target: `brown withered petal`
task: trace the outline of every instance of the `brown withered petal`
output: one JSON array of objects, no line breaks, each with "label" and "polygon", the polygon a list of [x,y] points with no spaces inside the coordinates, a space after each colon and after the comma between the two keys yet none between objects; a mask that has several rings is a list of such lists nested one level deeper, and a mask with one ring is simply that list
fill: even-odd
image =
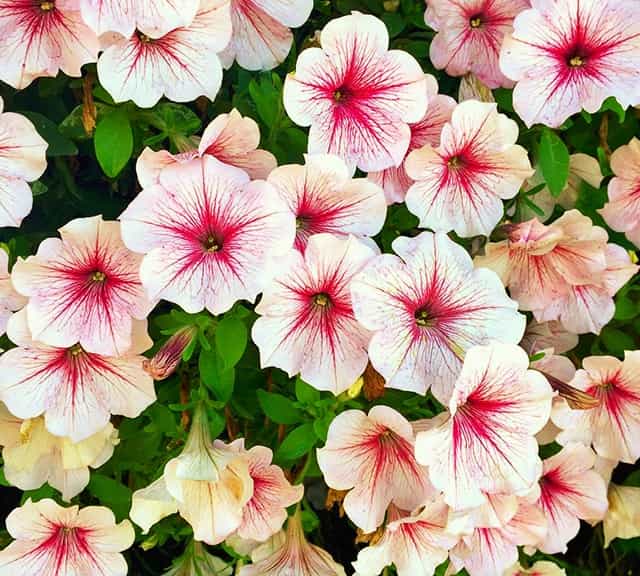
[{"label": "brown withered petal", "polygon": [[363,388],[363,393],[367,401],[372,401],[382,397],[385,392],[385,381],[382,375],[377,372],[370,362],[366,366],[363,376],[364,383]]}]

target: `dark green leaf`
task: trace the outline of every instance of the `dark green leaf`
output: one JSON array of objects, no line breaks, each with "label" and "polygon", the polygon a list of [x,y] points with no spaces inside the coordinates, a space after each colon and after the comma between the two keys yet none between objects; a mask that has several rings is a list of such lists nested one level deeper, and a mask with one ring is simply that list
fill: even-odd
[{"label": "dark green leaf", "polygon": [[268,392],[258,388],[257,393],[258,402],[265,414],[273,421],[279,424],[291,425],[300,422],[303,418],[302,412],[296,408],[291,400],[280,394]]},{"label": "dark green leaf", "polygon": [[34,125],[40,136],[46,140],[49,145],[46,152],[47,156],[51,157],[62,156],[74,156],[78,154],[78,149],[74,142],[62,135],[59,130],[57,125],[44,115],[36,112],[27,111],[20,112],[29,119]]},{"label": "dark green leaf", "polygon": [[306,423],[294,429],[286,436],[276,452],[276,458],[280,461],[288,461],[295,460],[308,453],[314,447],[318,440],[313,427],[312,423]]},{"label": "dark green leaf", "polygon": [[552,130],[545,128],[543,130],[539,148],[539,161],[543,176],[552,195],[556,197],[560,195],[566,185],[569,172],[569,153],[567,147],[559,136]]},{"label": "dark green leaf", "polygon": [[215,341],[218,352],[223,361],[225,369],[231,368],[237,364],[242,357],[246,348],[248,336],[247,328],[244,322],[232,316],[227,316],[218,323],[215,329]]},{"label": "dark green leaf", "polygon": [[129,119],[124,109],[118,108],[103,117],[97,124],[94,139],[95,150],[97,159],[105,174],[114,179],[127,164],[133,152],[133,135]]},{"label": "dark green leaf", "polygon": [[308,384],[303,381],[300,377],[297,377],[295,383],[295,391],[296,397],[298,401],[304,404],[312,404],[320,399],[320,392]]},{"label": "dark green leaf", "polygon": [[131,489],[110,477],[92,472],[89,484],[87,490],[103,504],[112,510],[118,519],[125,518],[128,514],[131,504]]},{"label": "dark green leaf", "polygon": [[218,399],[224,402],[228,402],[233,393],[235,377],[235,371],[233,368],[229,369],[224,369],[223,362],[215,349],[209,350],[201,349],[199,356],[199,364],[200,376],[207,387],[212,390]]}]

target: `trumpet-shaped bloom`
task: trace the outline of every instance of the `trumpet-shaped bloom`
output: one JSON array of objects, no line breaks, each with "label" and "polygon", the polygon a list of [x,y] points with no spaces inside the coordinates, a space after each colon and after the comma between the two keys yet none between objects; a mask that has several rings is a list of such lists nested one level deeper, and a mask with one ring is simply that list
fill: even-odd
[{"label": "trumpet-shaped bloom", "polygon": [[580,519],[598,521],[604,518],[608,506],[606,485],[603,479],[593,468],[596,458],[595,453],[589,448],[581,444],[568,444],[558,453],[543,461],[543,474],[539,481],[540,495],[536,503],[547,519],[547,532],[545,540],[538,547],[547,554],[566,552],[568,542],[577,535],[580,525]]},{"label": "trumpet-shaped bloom", "polygon": [[193,20],[200,4],[200,0],[80,0],[81,13],[85,22],[99,35],[109,32],[116,32],[126,37],[130,37],[136,30],[152,38],[158,38],[177,28],[189,25]]},{"label": "trumpet-shaped bloom", "polygon": [[556,564],[549,561],[538,561],[531,566],[530,568],[526,569],[517,564],[505,572],[503,576],[566,576],[566,571]]},{"label": "trumpet-shaped bloom", "polygon": [[377,185],[364,179],[352,179],[350,170],[342,159],[332,155],[319,154],[306,156],[304,165],[287,165],[278,167],[270,174],[268,181],[273,185],[296,219],[296,234],[295,247],[303,253],[311,235],[324,232],[336,234],[352,234],[356,236],[368,237],[376,235],[382,229],[386,215],[386,204],[383,192]]},{"label": "trumpet-shaped bloom", "polygon": [[458,571],[465,567],[470,576],[494,576],[502,574],[518,560],[518,546],[535,546],[544,539],[546,528],[546,520],[543,514],[533,506],[521,500],[516,510],[511,514],[511,518],[502,526],[482,527],[475,528],[471,534],[464,535],[461,540],[450,552],[450,559],[454,568]]},{"label": "trumpet-shaped bloom", "polygon": [[13,316],[9,323],[8,334],[11,340],[19,346],[0,355],[0,366],[3,376],[0,382],[0,396],[13,414],[24,419],[44,416],[47,429],[53,434],[70,438],[74,443],[91,437],[106,426],[112,413],[135,417],[156,400],[153,380],[143,369],[143,358],[140,354],[152,345],[146,333],[146,322],[136,323],[133,345],[126,353],[118,357],[108,357],[89,352],[78,345],[67,347],[53,347],[33,340],[26,324],[26,316],[24,310]]},{"label": "trumpet-shaped bloom", "polygon": [[345,576],[344,568],[334,561],[329,553],[317,546],[310,544],[305,537],[299,512],[288,519],[286,530],[278,533],[267,542],[255,549],[251,554],[253,564],[244,566],[238,571],[238,576],[284,576],[288,575],[303,576]]},{"label": "trumpet-shaped bloom", "polygon": [[447,559],[449,550],[458,542],[458,537],[447,532],[448,507],[443,502],[435,501],[427,504],[421,512],[415,516],[397,517],[387,524],[383,536],[379,541],[360,551],[357,560],[353,564],[357,576],[377,576],[382,573],[383,569],[393,563],[399,576],[433,576],[436,567]]},{"label": "trumpet-shaped bloom", "polygon": [[6,526],[9,533],[15,540],[0,552],[0,575],[7,576],[40,574],[50,576],[66,576],[102,574],[113,576],[126,576],[129,568],[121,552],[134,545],[135,532],[127,519],[116,525],[114,514],[108,508],[91,506],[80,509],[76,506],[66,508],[60,506],[49,498],[33,503],[30,498],[24,505],[13,510],[6,519]]},{"label": "trumpet-shaped bloom", "polygon": [[592,444],[598,456],[609,459],[633,463],[640,457],[640,351],[627,351],[623,362],[609,356],[588,357],[583,360],[583,369],[577,371],[571,385],[600,400],[600,405],[589,410],[572,410],[566,405],[559,405],[552,415],[553,422],[564,430],[558,437],[558,443],[565,444],[574,441]]},{"label": "trumpet-shaped bloom", "polygon": [[296,222],[273,188],[264,181],[250,181],[245,171],[221,163],[213,157],[205,156],[185,163],[172,165],[161,171],[158,184],[145,188],[120,216],[124,241],[130,249],[145,254],[140,269],[141,280],[151,298],[162,298],[178,304],[187,312],[200,312],[204,307],[214,314],[224,313],[238,300],[244,299],[252,301],[268,282],[276,259],[292,248]]},{"label": "trumpet-shaped bloom", "polygon": [[304,489],[302,485],[293,486],[287,481],[281,468],[271,463],[273,455],[269,448],[262,446],[255,446],[246,453],[248,461],[248,470],[253,482],[253,495],[244,508],[242,522],[237,531],[237,535],[244,539],[263,542],[279,531],[287,519],[287,507],[296,503],[302,499]]},{"label": "trumpet-shaped bloom", "polygon": [[229,44],[221,56],[225,67],[230,67],[234,60],[243,68],[250,70],[268,70],[274,68],[285,60],[290,50],[293,40],[290,28],[298,28],[306,22],[313,8],[313,0],[231,0],[231,18],[233,35]]},{"label": "trumpet-shaped bloom", "polygon": [[205,129],[197,150],[192,150],[175,155],[165,150],[155,151],[147,147],[138,158],[136,169],[140,185],[145,188],[157,183],[162,169],[176,163],[187,162],[197,156],[211,155],[223,163],[240,168],[247,172],[252,179],[265,179],[277,165],[275,157],[268,151],[259,149],[260,135],[258,124],[251,117],[244,117],[234,108],[230,113],[218,115]]},{"label": "trumpet-shaped bloom", "polygon": [[487,269],[475,269],[467,252],[442,233],[425,232],[414,238],[399,237],[391,244],[398,256],[387,254],[375,257],[352,282],[352,298],[356,317],[363,326],[374,332],[369,347],[370,360],[374,367],[386,380],[387,386],[424,394],[430,385],[433,393],[441,402],[447,402],[461,368],[465,352],[474,345],[486,343],[492,339],[510,343],[519,343],[524,331],[525,319],[517,310],[517,303],[507,297],[496,274]]},{"label": "trumpet-shaped bloom", "polygon": [[61,69],[68,76],[81,77],[81,67],[85,64],[96,61],[99,48],[98,36],[83,22],[77,1],[73,0],[0,0],[0,79],[17,89],[25,88],[39,77],[55,77]]},{"label": "trumpet-shaped bloom", "polygon": [[170,31],[156,38],[138,31],[127,37],[114,34],[107,37],[105,48],[97,64],[98,75],[101,83],[117,103],[132,100],[140,107],[147,108],[154,106],[163,95],[176,102],[189,102],[203,95],[214,101],[222,81],[222,68],[217,54],[228,44],[231,34],[231,24],[229,10],[229,0],[202,0],[198,13],[190,24]]},{"label": "trumpet-shaped bloom", "polygon": [[528,127],[538,122],[554,127],[561,125],[568,117],[584,108],[591,113],[596,112],[608,96],[615,96],[623,107],[640,103],[640,83],[637,78],[640,65],[640,5],[622,0],[569,0],[565,2],[550,0],[532,0],[532,8],[520,13],[513,22],[514,32],[505,37],[500,56],[500,68],[507,77],[517,82],[513,95],[513,106]]},{"label": "trumpet-shaped bloom", "polygon": [[427,109],[426,77],[417,61],[405,51],[388,50],[389,38],[385,24],[374,16],[355,13],[332,20],[322,30],[320,40],[322,48],[309,48],[301,53],[296,65],[296,72],[288,75],[284,88],[284,105],[289,116],[298,125],[311,126],[309,136],[309,153],[332,153],[365,171],[377,171],[393,166],[399,166],[404,159],[411,137],[409,123],[421,121]]},{"label": "trumpet-shaped bloom", "polygon": [[68,501],[82,491],[89,482],[90,476],[89,467],[98,468],[111,458],[115,446],[118,442],[117,432],[110,423],[90,437],[76,443],[67,438],[52,435],[46,428],[42,417],[23,421],[13,417],[0,404],[0,425],[4,427],[9,420],[9,426],[18,426],[18,435],[11,441],[3,444],[4,475],[9,483],[23,490],[37,489],[47,482],[61,493],[64,500]]},{"label": "trumpet-shaped bloom", "polygon": [[[417,122],[409,124],[411,136],[407,154],[416,149],[420,148],[426,144],[436,147],[440,145],[440,139],[443,126],[450,120],[452,112],[456,105],[455,100],[449,96],[437,94],[437,83],[433,77],[428,76],[426,86],[429,100],[427,112],[422,119]],[[383,188],[388,204],[399,203],[404,201],[407,191],[413,183],[412,179],[407,175],[404,162],[398,166],[393,166],[380,171],[368,173],[368,179],[378,184]]]},{"label": "trumpet-shaped bloom", "polygon": [[[32,192],[27,182],[36,181],[44,172],[47,165],[45,154],[48,145],[37,132],[34,126],[26,117],[12,112],[3,112],[4,102],[0,96],[0,227],[7,226],[20,226],[22,219],[30,213],[32,206]],[[0,13],[0,22],[2,17]]]},{"label": "trumpet-shaped bloom", "polygon": [[354,523],[366,533],[372,532],[383,523],[387,507],[392,503],[403,510],[413,510],[427,502],[433,491],[428,479],[427,470],[416,462],[414,454],[414,433],[410,423],[399,413],[387,406],[374,406],[367,414],[358,410],[349,410],[341,413],[331,422],[325,446],[317,451],[318,464],[329,487],[338,490],[349,490],[343,502],[345,512]]},{"label": "trumpet-shaped bloom", "polygon": [[547,381],[539,372],[528,370],[529,361],[527,354],[517,346],[501,344],[473,347],[468,353],[449,404],[450,416],[436,421],[434,428],[418,433],[416,440],[416,456],[419,462],[429,467],[429,477],[434,486],[444,492],[446,502],[455,509],[473,508],[486,502],[486,494],[515,493],[523,494],[534,486],[542,471],[535,434],[545,425],[551,412],[552,390]]},{"label": "trumpet-shaped bloom", "polygon": [[0,335],[4,334],[6,330],[7,324],[14,312],[20,309],[26,304],[27,300],[21,295],[16,292],[13,286],[8,270],[9,256],[3,249],[0,249]]},{"label": "trumpet-shaped bloom", "polygon": [[279,263],[279,272],[270,285],[266,287],[256,311],[260,316],[253,326],[252,337],[260,351],[261,367],[275,366],[284,370],[291,376],[300,373],[304,381],[320,390],[328,390],[337,395],[349,388],[364,371],[368,361],[367,350],[370,334],[354,317],[349,287],[353,278],[376,254],[371,247],[353,237],[337,237],[330,234],[319,234],[311,237],[304,254],[292,249]]},{"label": "trumpet-shaped bloom", "polygon": [[616,538],[626,539],[640,537],[640,487],[625,486],[621,486],[611,483],[609,486],[608,496],[609,508],[603,522],[604,540],[604,546],[608,547],[611,541]]},{"label": "trumpet-shaped bloom", "polygon": [[128,250],[122,242],[119,223],[103,221],[101,216],[73,220],[59,230],[62,239],[48,238],[40,244],[37,254],[24,260],[19,258],[12,270],[12,282],[18,292],[29,298],[26,308],[29,329],[34,339],[48,345],[63,348],[70,347],[78,343],[88,352],[107,355],[122,354],[131,347],[134,319],[145,319],[153,306],[146,296],[139,278],[139,268],[142,257]]},{"label": "trumpet-shaped bloom", "polygon": [[599,211],[609,226],[616,231],[624,232],[629,240],[640,247],[640,140],[633,138],[627,146],[622,146],[615,150],[611,156],[611,167],[615,175],[609,183],[608,188],[609,201]]},{"label": "trumpet-shaped bloom", "polygon": [[516,144],[518,133],[517,123],[497,111],[496,104],[470,100],[461,103],[453,110],[450,121],[442,128],[440,145],[436,148],[428,144],[410,153],[405,163],[405,168],[410,178],[416,181],[409,189],[406,196],[406,203],[410,211],[420,218],[420,226],[446,232],[453,230],[460,236],[489,235],[503,216],[504,210],[502,199],[512,199],[518,192],[525,179],[533,174],[526,149]]},{"label": "trumpet-shaped bloom", "polygon": [[143,367],[146,372],[152,376],[155,381],[164,380],[173,374],[181,361],[184,353],[191,345],[198,334],[199,330],[196,325],[188,325],[181,328],[170,337],[158,350],[151,359],[145,359],[143,362]]},{"label": "trumpet-shaped bloom", "polygon": [[513,30],[513,21],[515,16],[530,6],[529,0],[430,0],[425,15],[425,22],[438,32],[430,45],[430,58],[436,68],[444,69],[449,76],[460,76],[471,72],[490,88],[510,87],[514,84],[500,71],[499,64],[500,49],[505,35]]},{"label": "trumpet-shaped bloom", "polygon": [[163,476],[147,487],[137,491],[133,494],[130,518],[147,532],[151,526],[163,518],[178,511],[183,518],[192,526],[195,540],[214,545],[223,541],[242,524],[244,508],[252,497],[254,486],[249,472],[247,459],[240,444],[227,445],[219,441],[211,442],[207,416],[202,407],[195,413],[188,438],[182,453],[165,464]]},{"label": "trumpet-shaped bloom", "polygon": [[[485,255],[475,258],[476,265],[489,268],[498,273],[512,296],[523,310],[537,310],[546,308],[568,293],[573,285],[585,285],[602,275],[606,267],[605,249],[608,235],[605,230],[592,224],[591,220],[576,210],[570,210],[549,226],[542,224],[536,219],[508,226],[508,239],[495,243],[488,243],[485,248]],[[550,321],[556,318],[544,318]]]}]

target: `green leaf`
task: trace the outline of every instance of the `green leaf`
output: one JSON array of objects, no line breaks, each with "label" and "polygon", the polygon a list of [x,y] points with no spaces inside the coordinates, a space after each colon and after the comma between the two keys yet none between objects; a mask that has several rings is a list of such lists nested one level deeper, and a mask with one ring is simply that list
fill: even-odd
[{"label": "green leaf", "polygon": [[125,518],[128,514],[131,504],[131,499],[132,493],[131,489],[110,477],[92,472],[89,484],[87,490],[103,504],[112,510],[118,519]]},{"label": "green leaf", "polygon": [[323,417],[318,419],[313,422],[314,430],[317,436],[321,441],[326,442],[329,427],[335,416],[335,414],[328,412]]},{"label": "green leaf", "polygon": [[20,113],[28,118],[34,125],[40,136],[46,140],[48,144],[46,155],[50,157],[63,156],[74,156],[78,154],[78,149],[74,142],[62,135],[59,130],[57,125],[48,118],[40,113],[29,111],[21,111]]},{"label": "green leaf", "polygon": [[295,391],[296,397],[298,401],[304,404],[312,404],[320,399],[320,392],[308,384],[303,381],[300,377],[297,377],[295,383]]},{"label": "green leaf", "polygon": [[124,109],[118,108],[105,116],[98,122],[94,137],[94,144],[97,159],[105,174],[114,179],[127,164],[133,152],[133,134],[129,119]]},{"label": "green leaf", "polygon": [[614,318],[617,320],[630,320],[636,317],[640,311],[637,304],[629,298],[628,294],[620,295],[620,293],[616,299],[615,308],[615,313]]},{"label": "green leaf", "polygon": [[539,160],[543,176],[551,193],[554,197],[558,197],[561,193],[566,185],[569,173],[569,153],[565,144],[559,136],[553,131],[545,127],[543,130],[539,148]]},{"label": "green leaf", "polygon": [[179,135],[189,136],[199,131],[202,123],[198,117],[191,109],[184,105],[168,102],[164,102],[157,105],[153,110],[154,114],[159,120],[165,132],[170,135],[181,134]]},{"label": "green leaf", "polygon": [[295,406],[291,400],[281,394],[273,393],[261,389],[257,389],[257,395],[258,401],[264,413],[273,421],[279,424],[291,425],[300,422],[303,418],[302,412]]},{"label": "green leaf", "polygon": [[309,452],[315,445],[318,439],[314,431],[313,424],[309,423],[305,423],[292,430],[284,439],[276,452],[276,458],[280,461],[289,461],[298,459]]},{"label": "green leaf", "polygon": [[605,347],[609,352],[619,357],[623,357],[625,350],[632,350],[636,349],[634,339],[628,334],[619,329],[609,326],[607,326],[602,330],[601,337]]},{"label": "green leaf", "polygon": [[199,356],[199,369],[201,378],[207,387],[214,393],[217,398],[225,403],[229,401],[233,393],[235,377],[235,371],[233,368],[229,369],[225,369],[222,360],[215,349],[209,350],[201,349]]},{"label": "green leaf", "polygon": [[273,127],[281,110],[282,81],[277,74],[262,74],[257,79],[252,79],[249,85],[249,93],[256,106],[259,115],[262,121],[269,127]]},{"label": "green leaf", "polygon": [[226,316],[217,325],[215,331],[215,341],[217,349],[226,369],[233,367],[239,362],[243,355],[246,348],[248,337],[248,332],[245,323],[238,319],[231,316]]},{"label": "green leaf", "polygon": [[624,123],[626,115],[626,110],[622,106],[616,99],[615,97],[611,96],[606,99],[601,107],[600,112],[610,111],[616,114],[618,118],[618,122],[621,124]]}]

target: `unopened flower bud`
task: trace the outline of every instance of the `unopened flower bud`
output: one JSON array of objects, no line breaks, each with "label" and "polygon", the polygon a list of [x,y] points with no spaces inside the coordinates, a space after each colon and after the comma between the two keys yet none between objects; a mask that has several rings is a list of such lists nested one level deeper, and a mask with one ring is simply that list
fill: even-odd
[{"label": "unopened flower bud", "polygon": [[196,335],[198,330],[196,326],[186,326],[175,333],[165,342],[152,358],[144,361],[143,366],[144,370],[156,380],[163,380],[169,377],[176,369],[181,360],[183,354],[192,342]]}]

